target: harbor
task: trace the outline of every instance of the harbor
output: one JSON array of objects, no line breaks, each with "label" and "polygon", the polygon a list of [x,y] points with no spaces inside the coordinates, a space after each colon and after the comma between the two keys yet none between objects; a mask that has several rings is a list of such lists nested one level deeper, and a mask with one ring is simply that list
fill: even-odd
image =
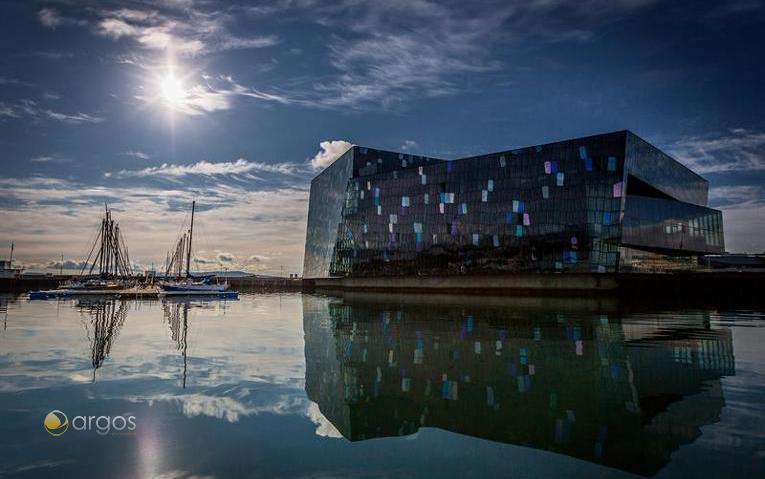
[{"label": "harbor", "polygon": [[80,289],[69,289],[61,288],[46,290],[33,290],[28,293],[29,300],[41,300],[72,297],[112,297],[124,299],[138,299],[159,298],[168,296],[207,297],[230,299],[236,299],[238,296],[238,291],[218,291],[214,292],[200,291],[186,291],[182,293],[170,294],[158,286],[141,286],[112,290],[108,290],[90,289],[86,290]]},{"label": "harbor", "polygon": [[[164,273],[161,277],[146,274],[142,276],[134,273],[125,239],[119,224],[114,219],[108,205],[106,205],[103,219],[92,246],[84,262],[79,275],[62,278],[44,278],[52,282],[58,281],[57,288],[29,290],[29,299],[36,300],[85,296],[97,297],[140,298],[153,298],[169,296],[200,296],[233,299],[237,298],[239,292],[230,290],[227,280],[222,282],[213,274],[192,275],[191,264],[196,202],[192,201],[189,228],[181,234],[173,248],[167,255]],[[1,278],[7,281],[7,287],[15,288],[24,287],[21,269],[17,269],[7,278]],[[13,243],[11,249],[11,258],[7,263],[7,269],[12,267]],[[42,282],[43,278],[33,278],[36,283]]]}]

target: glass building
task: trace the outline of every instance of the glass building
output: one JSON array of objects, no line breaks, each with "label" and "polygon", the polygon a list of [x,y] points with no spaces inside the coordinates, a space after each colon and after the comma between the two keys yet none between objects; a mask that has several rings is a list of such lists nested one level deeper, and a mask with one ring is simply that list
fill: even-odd
[{"label": "glass building", "polygon": [[306,278],[353,276],[428,275],[523,272],[612,272],[647,269],[651,265],[691,265],[698,255],[724,251],[721,211],[707,208],[708,181],[629,131],[621,131],[450,161],[354,146],[312,180],[303,273]]}]

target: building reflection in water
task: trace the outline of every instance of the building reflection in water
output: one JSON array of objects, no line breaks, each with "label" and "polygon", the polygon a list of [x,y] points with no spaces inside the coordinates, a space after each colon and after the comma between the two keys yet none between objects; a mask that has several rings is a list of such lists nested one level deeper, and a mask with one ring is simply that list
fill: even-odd
[{"label": "building reflection in water", "polygon": [[706,313],[622,313],[601,303],[540,301],[529,299],[450,298],[443,297],[357,296],[345,300],[303,296],[307,394],[344,437],[352,441],[413,434],[421,427],[434,427],[475,437],[551,451],[650,476],[669,463],[672,452],[701,436],[700,427],[717,422],[724,404],[719,378],[735,373],[730,330],[712,329]]},{"label": "building reflection in water", "polygon": [[124,324],[127,316],[128,308],[126,301],[117,299],[97,299],[82,299],[78,301],[77,306],[81,312],[87,313],[83,323],[86,331],[86,335],[91,347],[92,381],[96,381],[96,372],[102,365],[110,353],[112,346]]}]

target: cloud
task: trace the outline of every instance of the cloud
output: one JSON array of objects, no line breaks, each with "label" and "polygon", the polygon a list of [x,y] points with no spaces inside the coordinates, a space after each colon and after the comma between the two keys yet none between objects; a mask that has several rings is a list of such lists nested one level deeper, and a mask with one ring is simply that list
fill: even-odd
[{"label": "cloud", "polygon": [[278,37],[271,35],[266,36],[254,37],[246,38],[248,37],[241,37],[229,36],[223,39],[217,44],[216,49],[221,50],[249,49],[254,48],[263,48],[275,45],[279,42]]},{"label": "cloud", "polygon": [[727,251],[738,252],[760,253],[765,251],[765,240],[761,234],[765,229],[765,185],[736,185],[714,186],[709,191],[710,205],[723,211],[723,227],[725,234],[725,247]]},{"label": "cloud", "polygon": [[192,116],[200,115],[217,111],[231,109],[233,104],[230,96],[227,92],[216,90],[208,85],[200,85],[198,84],[186,90],[181,98],[167,105],[174,110],[181,113]]},{"label": "cloud", "polygon": [[337,429],[321,412],[317,403],[311,401],[306,410],[306,416],[317,426],[315,432],[317,436],[332,438],[343,438],[342,434]]},{"label": "cloud", "polygon": [[400,149],[403,151],[409,151],[417,148],[418,146],[417,142],[413,140],[405,140],[401,146],[400,145]]},{"label": "cloud", "polygon": [[36,85],[32,83],[21,80],[14,78],[4,77],[0,77],[0,85],[15,85],[34,88]]},{"label": "cloud", "polygon": [[80,112],[76,113],[63,113],[40,107],[35,100],[27,99],[22,99],[11,105],[0,102],[0,116],[17,119],[23,117],[38,121],[49,119],[59,121],[70,124],[97,123],[103,122],[104,118]]},{"label": "cloud", "polygon": [[311,167],[315,170],[320,170],[325,168],[331,164],[349,149],[353,146],[350,142],[343,140],[329,140],[320,142],[320,149],[310,161]]},{"label": "cloud", "polygon": [[667,151],[679,161],[698,173],[716,173],[757,171],[765,170],[765,132],[739,128],[735,128],[722,133],[716,133],[684,138],[668,146]]},{"label": "cloud", "polygon": [[44,8],[38,12],[38,18],[45,27],[52,28],[67,24],[87,26],[97,35],[116,41],[129,40],[141,49],[169,52],[176,55],[191,56],[218,51],[241,49],[263,48],[273,46],[279,42],[279,38],[274,35],[259,35],[241,36],[231,33],[231,25],[238,19],[229,13],[228,9],[212,5],[188,3],[183,5],[166,2],[164,5],[156,7],[137,5],[130,8],[100,8],[83,9],[77,19],[65,17],[52,8]]},{"label": "cloud", "polygon": [[[435,2],[427,0],[390,0],[383,2],[360,2],[356,0],[342,0],[335,2],[290,1],[254,6],[231,5],[226,8],[206,2],[161,5],[135,4],[129,8],[110,7],[81,9],[77,21],[87,24],[94,34],[119,42],[128,42],[142,50],[185,56],[195,56],[228,50],[270,47],[281,42],[278,36],[265,32],[243,36],[241,31],[257,31],[268,19],[301,19],[321,25],[331,32],[323,41],[331,72],[291,78],[281,94],[231,86],[225,87],[201,84],[191,88],[186,101],[178,102],[177,110],[190,116],[230,109],[234,95],[251,96],[264,100],[323,108],[395,107],[405,105],[408,99],[449,95],[475,87],[481,73],[499,71],[503,65],[499,51],[505,52],[521,41],[548,42],[586,42],[594,36],[590,28],[596,21],[601,24],[621,13],[650,5],[655,0],[588,0],[574,3],[561,0],[541,0],[530,2],[515,0],[490,0],[478,8],[469,2]],[[40,22],[60,24],[63,17],[52,9],[44,9]]]},{"label": "cloud", "polygon": [[[235,175],[253,172],[261,172],[288,175],[293,175],[299,173],[297,165],[290,163],[276,163],[272,164],[260,162],[252,162],[241,158],[230,162],[215,162],[203,161],[185,165],[164,163],[157,167],[148,167],[137,170],[122,170],[116,173],[110,172],[106,173],[105,177],[117,177],[121,178],[136,177],[181,177],[190,175],[209,176]],[[258,177],[251,177],[252,180]]]},{"label": "cloud", "polygon": [[38,19],[42,25],[46,27],[46,28],[55,29],[60,26],[81,26],[86,24],[85,21],[63,16],[57,10],[45,7],[37,12]]},{"label": "cloud", "polygon": [[[79,271],[83,269],[88,264],[83,261],[75,261],[77,260],[66,259],[63,263],[63,270],[74,270]],[[58,269],[62,269],[62,263],[59,259],[59,261],[49,261],[46,268],[56,270]]]},{"label": "cloud", "polygon": [[658,0],[586,0],[578,2],[563,0],[487,0],[479,3],[471,2],[416,0],[391,0],[375,2],[361,2],[357,0],[341,0],[333,2],[291,2],[250,9],[253,15],[301,16],[332,31],[326,42],[333,72],[322,76],[312,75],[293,79],[294,90],[289,95],[293,102],[321,108],[405,108],[409,99],[445,96],[476,89],[494,73],[501,75],[506,59],[513,57],[514,49],[542,43],[590,42],[595,36],[595,28],[621,19],[624,13],[648,6]]},{"label": "cloud", "polygon": [[[143,265],[164,265],[166,249],[176,242],[179,227],[188,213],[192,200],[197,200],[198,212],[195,222],[196,257],[210,261],[206,270],[218,269],[217,251],[230,255],[233,262],[226,264],[230,269],[255,270],[266,273],[279,273],[282,263],[286,271],[300,271],[302,266],[308,198],[307,180],[291,181],[289,187],[277,188],[261,182],[243,184],[230,181],[217,181],[218,176],[209,177],[207,186],[201,189],[189,186],[189,181],[153,186],[142,184],[132,186],[129,179],[114,181],[104,178],[105,184],[96,185],[58,178],[37,176],[24,178],[0,178],[0,201],[6,206],[3,211],[4,228],[0,229],[0,243],[16,241],[19,261],[44,265],[57,260],[63,252],[67,258],[86,258],[102,212],[104,201],[108,203],[125,236],[132,260]],[[217,252],[205,256],[199,248]],[[261,261],[254,263],[250,256],[258,256]]]},{"label": "cloud", "polygon": [[[437,41],[433,39],[423,41],[419,34],[407,32],[399,34],[386,34],[360,41],[339,41],[332,45],[332,51],[334,56],[333,65],[348,76],[339,82],[322,85],[323,88],[330,91],[336,89],[340,96],[332,100],[336,103],[354,105],[357,101],[380,100],[384,103],[391,102],[390,98],[401,99],[402,94],[407,92],[420,93],[426,96],[438,96],[455,91],[455,84],[448,79],[448,75],[463,72],[478,72],[497,68],[499,64],[466,59],[460,60],[460,54],[455,50],[469,50],[471,43],[452,45],[451,40]],[[415,75],[411,75],[415,71],[419,72]]]},{"label": "cloud", "polygon": [[709,194],[709,202],[712,207],[722,210],[726,250],[734,252],[762,252],[765,248],[765,239],[761,236],[765,228],[765,187],[759,183],[726,185],[718,182],[731,178],[733,174],[745,175],[738,180],[757,182],[759,176],[765,169],[765,132],[751,129],[732,128],[722,132],[715,132],[682,138],[666,146],[665,150],[679,161],[698,173],[721,175],[713,178]]},{"label": "cloud", "polygon": [[[259,100],[284,104],[292,103],[290,99],[281,95],[262,91],[239,84],[230,75],[222,75],[216,76],[202,75],[203,82],[184,89],[179,97],[170,102],[165,101],[164,106],[180,113],[190,116],[199,116],[218,111],[233,109],[235,98],[240,97],[253,98]],[[147,103],[157,102],[157,97],[149,97],[137,94],[136,98]]]},{"label": "cloud", "polygon": [[195,265],[200,264],[204,265],[217,264],[215,260],[211,260],[203,256],[195,254],[193,258]]},{"label": "cloud", "polygon": [[235,261],[235,257],[232,253],[221,252],[216,255],[216,260],[220,263],[231,263]]},{"label": "cloud", "polygon": [[4,103],[0,102],[0,117],[17,118],[18,114],[14,108]]},{"label": "cloud", "polygon": [[66,188],[72,185],[70,181],[58,178],[35,176],[32,177],[24,178],[0,178],[0,187],[9,189],[6,191],[9,192],[15,190],[25,191],[24,188],[29,188],[33,189],[39,187],[44,189],[49,188],[53,189],[60,188]]},{"label": "cloud", "polygon": [[98,30],[100,34],[107,36],[115,40],[117,40],[125,36],[132,36],[139,33],[139,29],[117,18],[108,18],[101,21],[98,25]]},{"label": "cloud", "polygon": [[42,155],[40,156],[33,157],[28,161],[35,163],[67,163],[71,161],[69,159],[56,156],[46,155]]},{"label": "cloud", "polygon": [[250,255],[246,260],[250,263],[260,263],[266,261],[270,259],[270,257],[262,255]]},{"label": "cloud", "polygon": [[75,460],[65,460],[47,461],[43,460],[28,464],[22,465],[16,468],[13,472],[17,474],[28,473],[32,471],[47,470],[51,470],[45,472],[50,472],[63,466],[75,463]]},{"label": "cloud", "polygon": [[124,154],[133,158],[143,160],[149,160],[151,157],[147,154],[141,151],[137,150],[129,150],[131,151],[126,151]]},{"label": "cloud", "polygon": [[[499,28],[513,12],[511,8],[497,4],[495,8],[478,9],[464,8],[455,4],[440,4],[424,1],[400,1],[366,3],[346,2],[318,11],[317,22],[333,28],[342,25],[350,30],[348,36],[341,33],[334,35],[329,44],[331,65],[340,73],[335,77],[313,83],[317,105],[331,107],[361,107],[369,105],[396,106],[413,97],[435,97],[454,93],[459,90],[457,83],[462,75],[499,69],[500,63],[491,57],[492,48],[499,36]],[[345,18],[354,18],[354,22],[347,23]],[[382,30],[378,25],[387,25]]]},{"label": "cloud", "polygon": [[145,402],[152,404],[156,402],[164,402],[177,405],[186,417],[195,417],[202,416],[214,418],[234,424],[244,417],[262,414],[291,415],[305,417],[317,426],[315,432],[317,436],[332,438],[343,438],[342,434],[336,428],[321,412],[317,404],[300,395],[288,394],[283,394],[270,403],[254,402],[251,391],[243,390],[236,397],[224,396],[214,396],[203,393],[172,395],[164,394],[127,397],[127,400],[134,403]]},{"label": "cloud", "polygon": [[55,158],[51,156],[37,156],[39,157],[34,157],[29,160],[32,162],[51,162],[55,160]]},{"label": "cloud", "polygon": [[154,476],[155,479],[215,479],[215,476],[201,476],[196,474],[189,471],[182,470],[178,469],[173,469],[168,471],[163,472]]},{"label": "cloud", "polygon": [[760,0],[731,0],[727,2],[723,2],[709,10],[704,16],[704,20],[719,21],[724,18],[732,16],[743,15],[753,15],[763,10],[765,6]]},{"label": "cloud", "polygon": [[754,203],[765,202],[765,188],[761,185],[728,185],[724,186],[712,186],[709,192],[709,199],[711,203],[718,205],[736,205],[746,203]]},{"label": "cloud", "polygon": [[104,118],[82,113],[67,114],[49,110],[45,110],[44,113],[50,118],[55,120],[73,124],[88,123],[100,123],[104,121]]},{"label": "cloud", "polygon": [[[360,2],[356,0],[321,2],[307,0],[275,2],[265,5],[228,5],[223,8],[215,2],[195,2],[133,3],[128,9],[108,6],[77,9],[69,7],[78,18],[64,17],[54,9],[44,8],[37,14],[43,24],[54,27],[70,20],[86,26],[96,35],[151,51],[183,56],[196,56],[227,50],[265,48],[281,43],[277,35],[259,30],[269,25],[268,19],[301,19],[321,25],[331,34],[322,39],[332,71],[328,74],[293,77],[282,93],[247,90],[251,96],[265,100],[324,108],[392,107],[404,105],[409,98],[448,96],[475,87],[480,73],[499,71],[509,50],[521,41],[546,42],[586,42],[593,37],[592,25],[619,18],[621,14],[653,4],[656,0],[585,0],[577,3],[560,0],[488,0],[479,7],[469,2],[437,2],[426,0],[389,0],[382,2]],[[179,111],[191,115],[230,109],[232,96],[248,94],[233,88],[224,91],[209,85],[196,85],[187,102],[180,102]],[[256,31],[256,34],[242,35],[243,31]]]},{"label": "cloud", "polygon": [[725,234],[725,246],[727,251],[738,252],[761,253],[765,250],[765,241],[762,236],[762,232],[765,231],[765,185],[739,185],[737,186],[715,186],[710,189],[710,201],[713,206],[722,210],[723,214],[723,226]]},{"label": "cloud", "polygon": [[231,76],[222,75],[217,78],[228,83],[230,88],[226,89],[224,88],[218,90],[219,92],[233,96],[236,95],[270,101],[272,101],[283,104],[291,103],[290,99],[281,95],[260,91],[255,89],[243,86],[235,82]]},{"label": "cloud", "polygon": [[41,23],[45,26],[49,28],[54,28],[59,25],[60,25],[62,21],[60,16],[56,11],[49,8],[42,8],[38,13],[38,17]]},{"label": "cloud", "polygon": [[190,394],[164,394],[141,396],[132,396],[125,399],[131,402],[146,402],[150,404],[157,402],[165,402],[178,405],[186,417],[193,417],[204,416],[223,420],[230,423],[238,422],[243,417],[262,414],[293,415],[301,414],[305,409],[307,399],[298,395],[283,395],[273,402],[264,404],[245,402],[239,398],[224,396],[213,396],[202,393],[194,393]]},{"label": "cloud", "polygon": [[59,60],[69,58],[76,56],[76,52],[69,52],[47,51],[44,50],[42,51],[22,52],[18,53],[18,56],[23,57],[36,57],[43,58],[49,60]]},{"label": "cloud", "polygon": [[194,55],[204,51],[205,43],[198,39],[189,37],[173,32],[174,23],[157,26],[139,26],[117,18],[105,18],[98,23],[96,31],[100,35],[108,37],[114,40],[118,40],[124,37],[133,38],[141,48],[165,51],[171,51],[175,54],[186,55]]},{"label": "cloud", "polygon": [[[561,0],[541,0],[530,2],[515,0],[489,0],[479,8],[469,2],[435,2],[427,0],[390,0],[383,2],[360,2],[356,0],[342,0],[334,2],[289,1],[253,6],[232,5],[222,8],[213,2],[165,3],[161,5],[135,4],[129,8],[110,7],[81,9],[77,21],[88,25],[94,34],[119,42],[129,42],[143,50],[186,56],[195,56],[228,50],[266,48],[280,43],[279,36],[265,32],[243,36],[241,31],[257,31],[269,19],[301,19],[321,25],[331,32],[324,42],[332,71],[328,74],[294,77],[286,87],[291,91],[278,94],[247,89],[240,91],[234,86],[224,90],[210,85],[196,85],[190,93],[188,101],[179,103],[179,111],[192,115],[230,109],[232,95],[248,95],[265,100],[324,108],[394,107],[404,105],[409,98],[450,95],[475,87],[479,73],[499,71],[503,64],[498,51],[506,51],[522,40],[538,42],[585,42],[594,37],[590,28],[596,20],[601,24],[623,12],[645,7],[655,0],[588,0],[574,3]],[[52,9],[42,9],[39,16],[41,22],[58,25],[65,18]]]}]

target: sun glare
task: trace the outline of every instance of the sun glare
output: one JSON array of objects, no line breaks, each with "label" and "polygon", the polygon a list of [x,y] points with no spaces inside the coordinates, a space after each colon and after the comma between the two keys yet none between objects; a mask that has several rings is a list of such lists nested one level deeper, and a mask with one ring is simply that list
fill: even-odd
[{"label": "sun glare", "polygon": [[173,72],[169,72],[161,81],[161,95],[165,101],[171,104],[176,104],[182,100],[185,96],[185,91],[182,82],[177,78]]}]

